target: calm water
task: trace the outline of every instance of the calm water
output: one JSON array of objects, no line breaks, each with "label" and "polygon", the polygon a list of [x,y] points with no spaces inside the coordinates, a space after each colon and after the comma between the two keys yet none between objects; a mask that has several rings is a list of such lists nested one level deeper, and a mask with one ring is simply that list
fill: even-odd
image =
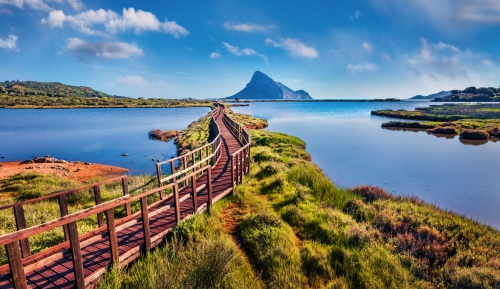
[{"label": "calm water", "polygon": [[[148,132],[156,128],[164,130],[170,129],[179,130],[186,128],[190,123],[209,112],[210,108],[124,109],[0,109],[0,155],[5,156],[4,161],[14,161],[30,159],[34,156],[44,156],[48,154],[55,158],[100,163],[128,168],[131,174],[156,174],[155,162],[151,158],[164,160],[176,155],[176,148],[174,142],[162,142],[149,139]],[[127,157],[120,156],[125,153],[130,155]]]},{"label": "calm water", "polygon": [[[500,228],[500,194],[497,187],[500,164],[500,142],[491,142],[478,146],[461,144],[457,136],[453,139],[440,138],[421,132],[394,131],[381,129],[380,124],[389,119],[370,115],[371,110],[387,108],[398,109],[409,109],[430,104],[423,102],[386,103],[339,102],[325,103],[253,103],[248,107],[234,107],[235,111],[269,119],[269,130],[283,132],[298,136],[307,142],[307,149],[315,161],[337,185],[349,187],[361,184],[377,185],[397,194],[415,195],[427,201]],[[0,109],[0,154],[5,156],[5,161],[22,160],[49,154],[56,158],[94,162],[130,168],[131,174],[155,173],[155,163],[150,158],[165,160],[176,154],[175,144],[149,140],[147,132],[154,128],[179,130],[208,112],[209,108],[173,108],[169,109],[110,109],[34,110]],[[126,152],[129,157],[121,157]]]},{"label": "calm water", "polygon": [[500,193],[498,187],[498,172],[500,168],[500,142],[491,142],[481,145],[465,145],[456,137],[451,139],[441,138],[422,132],[409,132],[385,130],[380,127],[382,122],[388,122],[388,118],[369,115],[370,111],[384,108],[407,109],[429,105],[424,102],[387,103],[337,102],[328,102],[310,103],[253,103],[248,107],[233,107],[234,111],[249,114],[269,119],[269,130],[288,133],[302,138],[307,144],[307,149],[313,159],[337,185],[349,187],[364,184],[380,186],[396,194],[415,195],[426,201],[494,226],[500,229]]}]

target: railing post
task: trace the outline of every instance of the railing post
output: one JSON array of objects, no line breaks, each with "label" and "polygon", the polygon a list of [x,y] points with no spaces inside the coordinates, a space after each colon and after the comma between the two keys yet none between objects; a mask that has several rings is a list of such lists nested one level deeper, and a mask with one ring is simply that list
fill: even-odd
[{"label": "railing post", "polygon": [[[208,159],[209,154],[209,146],[206,146],[205,149],[206,156]],[[208,160],[207,161],[207,165],[208,165],[210,161]]]},{"label": "railing post", "polygon": [[147,197],[145,196],[140,199],[141,201],[141,211],[143,227],[144,241],[144,248],[146,252],[150,250],[151,248],[151,243],[150,228],[148,210]]},{"label": "railing post", "polygon": [[[128,183],[128,179],[126,177],[122,179],[122,182],[123,196],[129,195]],[[130,201],[125,204],[126,214],[127,216],[131,215],[131,208]]]},{"label": "railing post", "polygon": [[77,225],[76,221],[75,221],[68,224],[68,227],[70,243],[72,256],[74,273],[75,277],[75,282],[76,288],[81,289],[85,288],[84,275],[83,261],[78,233],[77,229]]},{"label": "railing post", "polygon": [[27,288],[27,283],[23,265],[20,247],[18,242],[14,242],[5,245],[6,253],[7,253],[8,261],[13,282],[16,289]]},{"label": "railing post", "polygon": [[211,171],[212,169],[209,165],[207,173],[207,184],[208,196],[207,207],[209,212],[212,206],[212,180]]},{"label": "railing post", "polygon": [[106,218],[108,233],[110,248],[112,262],[115,266],[119,266],[119,255],[118,248],[117,235],[115,223],[114,213],[114,209],[113,208],[106,211]]},{"label": "railing post", "polygon": [[178,224],[181,220],[180,210],[179,195],[179,188],[177,182],[174,187],[174,191],[175,209],[175,214],[176,224]]},{"label": "railing post", "polygon": [[193,195],[192,199],[193,203],[193,214],[197,212],[197,191],[196,178],[196,174],[194,174],[191,178],[192,193]]},{"label": "railing post", "polygon": [[[158,187],[162,187],[162,181],[161,183],[162,175],[161,166],[160,164],[156,164],[157,171]],[[164,198],[164,190],[161,190],[160,193],[160,199],[163,200]]]},{"label": "railing post", "polygon": [[[67,200],[67,198],[65,194],[61,194],[63,195],[59,195],[59,204],[61,217],[68,215]],[[69,240],[69,236],[68,225],[63,225],[64,234],[65,236],[65,240]]]},{"label": "railing post", "polygon": [[243,148],[240,153],[240,164],[241,162],[240,171],[240,184],[244,183],[243,182],[243,177],[245,169],[245,151]]},{"label": "railing post", "polygon": [[[14,214],[16,223],[16,227],[18,231],[21,230],[26,229],[26,221],[24,211],[24,209],[22,205],[18,206],[16,206],[12,209],[14,209]],[[29,240],[28,238],[19,241],[21,246],[22,254],[23,257],[27,257],[31,255]]]},{"label": "railing post", "polygon": [[233,188],[235,185],[235,180],[234,163],[234,155],[231,155],[231,183]]},{"label": "railing post", "polygon": [[250,160],[251,162],[250,154],[251,150],[250,148],[250,144],[247,148],[247,168],[246,173],[248,174],[250,171]]},{"label": "railing post", "polygon": [[171,159],[175,158],[173,157],[171,157],[170,165],[171,169],[171,173],[172,175],[175,174],[175,161]]},{"label": "railing post", "polygon": [[[102,203],[102,200],[100,190],[100,186],[94,186],[93,188],[96,205],[98,205]],[[98,226],[99,227],[104,226],[104,220],[103,213],[101,212],[97,214]]]}]

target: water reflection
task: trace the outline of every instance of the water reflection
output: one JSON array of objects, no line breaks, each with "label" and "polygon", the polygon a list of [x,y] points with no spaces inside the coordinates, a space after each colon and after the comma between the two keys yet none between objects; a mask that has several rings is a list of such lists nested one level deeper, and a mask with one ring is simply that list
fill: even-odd
[{"label": "water reflection", "polygon": [[459,137],[459,141],[463,144],[465,145],[480,146],[488,143],[488,139],[480,140],[471,140],[460,138]]}]

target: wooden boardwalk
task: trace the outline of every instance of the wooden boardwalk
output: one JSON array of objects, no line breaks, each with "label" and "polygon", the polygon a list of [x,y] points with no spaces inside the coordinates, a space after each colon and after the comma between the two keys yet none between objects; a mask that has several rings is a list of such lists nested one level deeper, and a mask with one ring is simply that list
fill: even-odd
[{"label": "wooden boardwalk", "polygon": [[[81,288],[93,286],[98,278],[113,263],[122,267],[139,257],[141,253],[161,243],[175,225],[195,212],[209,209],[212,204],[233,191],[234,185],[242,180],[249,167],[249,145],[250,139],[247,132],[225,115],[222,108],[217,108],[213,113],[212,125],[214,130],[219,133],[210,146],[205,146],[190,155],[192,165],[188,165],[190,156],[179,157],[170,162],[172,168],[169,176],[165,177],[161,172],[161,164],[158,165],[158,174],[159,188],[136,196],[129,196],[126,176],[121,178],[125,196],[104,203],[100,201],[100,183],[84,187],[93,187],[96,198],[96,206],[73,214],[67,214],[66,194],[62,193],[56,194],[59,199],[62,218],[33,227],[27,228],[22,213],[23,204],[13,206],[19,231],[0,237],[0,245],[5,246],[9,259],[9,264],[0,267],[0,288]],[[64,227],[67,241],[50,249],[31,255],[27,238],[56,227]],[[100,228],[83,235],[78,235],[76,221],[97,214]],[[116,221],[114,217],[114,209],[119,206],[126,206],[127,216]],[[135,200],[141,201],[141,210],[133,214],[130,211],[130,202]],[[148,204],[147,195],[160,194],[160,200],[152,204]],[[173,192],[167,195],[163,192],[170,188]]]}]

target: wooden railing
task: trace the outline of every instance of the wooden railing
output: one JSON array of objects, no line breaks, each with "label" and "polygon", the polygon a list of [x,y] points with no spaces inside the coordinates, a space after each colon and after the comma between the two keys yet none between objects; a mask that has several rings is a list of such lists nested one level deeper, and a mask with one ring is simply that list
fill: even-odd
[{"label": "wooden railing", "polygon": [[[191,151],[185,154],[156,164],[158,184],[160,188],[163,184],[173,182],[191,172],[202,166],[210,164],[213,168],[216,165],[221,155],[221,146],[222,144],[220,130],[215,120],[222,111],[221,109],[217,108],[212,111],[211,123],[210,125],[212,133],[215,135],[213,141],[201,147]],[[170,174],[165,175],[162,171],[162,166],[165,165],[170,168]],[[190,182],[189,180],[181,184],[181,188],[188,185]]]},{"label": "wooden railing", "polygon": [[[27,228],[27,226],[24,209],[26,205],[39,203],[55,199],[58,201],[61,217],[68,215],[68,195],[80,192],[89,189],[93,189],[95,204],[98,205],[102,203],[101,192],[101,186],[103,185],[121,181],[123,195],[125,196],[129,194],[127,176],[123,176],[114,178],[101,182],[88,185],[65,191],[51,194],[36,198],[7,205],[1,206],[0,211],[1,211],[13,208],[17,231],[23,230]],[[29,241],[26,237],[25,239],[19,240],[23,258],[27,258],[31,256],[31,251]],[[102,212],[97,215],[98,228],[104,226],[104,218]],[[63,226],[65,240],[69,240],[69,230],[68,226]],[[127,216],[131,214],[131,210],[130,203],[126,203],[125,206]]]},{"label": "wooden railing", "polygon": [[250,164],[250,149],[251,141],[249,133],[239,124],[233,120],[226,114],[223,115],[223,121],[226,125],[230,131],[240,143],[243,146],[239,150],[231,154],[231,179],[233,186],[240,184],[243,180],[243,176],[249,172]]},{"label": "wooden railing", "polygon": [[[174,192],[165,197],[168,198],[173,197],[173,205],[175,208],[175,217],[176,223],[181,222],[180,207],[180,203],[192,195],[193,205],[198,211],[202,211],[211,207],[212,203],[212,189],[211,166],[207,165],[181,178],[176,181],[150,191],[133,196],[128,194],[121,197],[72,214],[66,215],[58,219],[11,233],[6,235],[0,236],[0,246],[5,246],[9,262],[9,267],[11,275],[15,288],[27,288],[27,283],[25,273],[25,268],[19,242],[36,235],[59,227],[67,227],[75,278],[75,283],[77,288],[84,288],[96,276],[90,276],[86,281],[84,277],[83,261],[81,249],[82,245],[77,230],[77,221],[93,215],[106,215],[106,232],[105,236],[109,236],[109,244],[111,255],[111,263],[120,266],[124,266],[120,262],[130,256],[132,252],[127,252],[127,256],[120,257],[118,253],[117,225],[128,226],[122,222],[119,224],[115,220],[115,216],[114,209],[121,206],[126,206],[135,201],[140,200],[141,210],[133,216],[138,217],[140,213],[144,238],[144,243],[140,248],[136,248],[136,252],[142,249],[146,251],[150,249],[161,241],[166,232],[160,236],[156,235],[154,241],[151,237],[150,230],[149,218],[152,214],[148,212],[148,208],[157,204],[157,202],[148,206],[147,197],[153,194],[158,194],[172,187]],[[208,175],[206,187],[208,188],[208,199],[207,203],[199,207],[197,202],[196,193],[199,189],[197,186],[193,186],[193,191],[189,194],[180,198],[179,193],[179,183],[187,180],[201,173],[205,173]],[[50,260],[46,260],[40,264],[31,265],[30,269],[35,269],[46,264]],[[170,203],[164,210],[173,207]]]},{"label": "wooden railing", "polygon": [[[13,208],[16,219],[17,231],[0,237],[0,246],[5,246],[8,259],[8,265],[0,267],[0,273],[9,273],[13,281],[15,288],[27,288],[27,283],[25,271],[32,271],[47,265],[67,253],[71,253],[76,287],[83,288],[92,282],[101,274],[105,272],[106,268],[96,271],[85,279],[81,248],[103,238],[109,237],[110,262],[106,266],[114,264],[120,267],[124,266],[137,257],[141,250],[146,251],[159,244],[171,228],[151,237],[149,219],[174,207],[175,224],[181,221],[180,204],[191,197],[195,213],[209,209],[215,201],[220,199],[223,195],[213,198],[212,181],[212,170],[221,157],[222,149],[222,140],[221,131],[217,124],[216,119],[224,111],[216,108],[212,113],[212,130],[216,135],[212,142],[185,155],[157,164],[158,188],[132,196],[129,194],[127,177],[125,176],[63,192],[52,194],[35,199],[0,207],[0,210]],[[229,130],[242,146],[239,150],[231,154],[231,191],[237,183],[242,183],[243,175],[249,172],[250,148],[250,135],[241,126],[224,114],[223,121]],[[61,218],[27,228],[23,209],[25,205],[47,200],[53,198],[58,198],[61,214]],[[52,251],[52,255],[42,252],[31,255],[28,238],[60,227],[64,229],[66,241],[47,250]],[[143,240],[143,245],[132,248],[121,256],[119,256],[117,231],[140,222],[142,226]],[[67,195],[76,192],[92,188],[97,205],[68,215]],[[123,196],[103,203],[100,194],[102,185],[118,181],[122,184]],[[77,221],[97,214],[99,228],[93,231],[79,236],[77,228]],[[198,192],[206,188],[208,198],[205,204],[198,204]],[[115,208],[125,206],[126,216],[120,219],[115,220]],[[161,173],[161,164],[171,164],[171,174],[165,177]],[[130,204],[135,201],[140,201],[140,211],[132,214]],[[148,197],[158,193],[160,200],[148,205]],[[172,201],[150,212],[147,210],[170,198]],[[191,182],[191,190],[186,194],[180,195],[180,190],[187,185]],[[197,178],[202,175],[206,175],[206,183],[200,184]],[[176,171],[175,161],[180,161],[181,170]],[[164,192],[170,192],[166,197]]]}]

